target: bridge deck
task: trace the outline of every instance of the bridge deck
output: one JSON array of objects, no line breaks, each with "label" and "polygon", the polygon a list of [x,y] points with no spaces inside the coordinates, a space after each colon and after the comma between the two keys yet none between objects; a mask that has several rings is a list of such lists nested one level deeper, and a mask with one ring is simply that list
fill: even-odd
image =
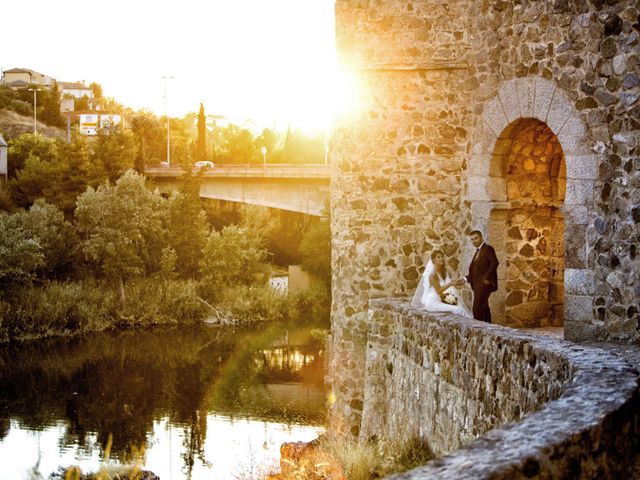
[{"label": "bridge deck", "polygon": [[[330,178],[330,168],[328,165],[310,164],[300,164],[298,165],[216,165],[215,167],[199,171],[195,169],[192,171],[200,173],[205,177],[245,178],[250,177],[263,178],[267,177],[274,178]],[[179,166],[169,166],[149,165],[145,167],[145,175],[152,177],[179,177],[186,172]]]}]

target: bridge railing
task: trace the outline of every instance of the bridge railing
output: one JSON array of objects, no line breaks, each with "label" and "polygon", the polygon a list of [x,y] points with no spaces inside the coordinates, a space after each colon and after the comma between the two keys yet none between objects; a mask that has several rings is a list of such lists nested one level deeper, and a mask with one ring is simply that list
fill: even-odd
[{"label": "bridge railing", "polygon": [[[296,178],[305,177],[328,178],[330,175],[330,166],[321,164],[269,164],[265,165],[255,164],[216,164],[215,166],[205,169],[194,167],[192,171],[201,173],[206,177],[225,177],[238,176],[255,177]],[[161,176],[168,177],[179,176],[186,172],[180,165],[153,164],[145,165],[145,173],[150,176]]]}]

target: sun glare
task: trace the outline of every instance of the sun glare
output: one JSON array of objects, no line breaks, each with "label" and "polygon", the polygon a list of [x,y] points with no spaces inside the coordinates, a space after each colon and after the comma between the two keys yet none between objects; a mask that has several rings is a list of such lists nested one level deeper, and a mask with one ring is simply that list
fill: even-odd
[{"label": "sun glare", "polygon": [[[70,0],[63,11],[53,2],[34,0],[35,5],[16,2],[7,3],[7,18],[32,18],[39,39],[55,38],[58,44],[72,47],[73,54],[53,55],[37,41],[13,42],[11,38],[22,38],[21,22],[8,22],[0,33],[0,41],[12,47],[4,50],[1,68],[27,67],[65,81],[97,82],[102,85],[104,94],[133,109],[147,109],[161,115],[167,110],[171,116],[181,117],[188,112],[197,112],[202,101],[208,114],[223,115],[236,123],[251,119],[257,126],[283,129],[290,126],[311,132],[328,129],[334,114],[350,102],[349,84],[335,66],[335,0],[232,0],[167,2],[114,0],[92,18],[90,41],[80,35],[76,29],[58,29],[59,23],[80,24],[93,9],[80,0]],[[167,84],[165,97],[164,75],[173,77]],[[31,16],[31,8],[37,8],[39,15]]]}]

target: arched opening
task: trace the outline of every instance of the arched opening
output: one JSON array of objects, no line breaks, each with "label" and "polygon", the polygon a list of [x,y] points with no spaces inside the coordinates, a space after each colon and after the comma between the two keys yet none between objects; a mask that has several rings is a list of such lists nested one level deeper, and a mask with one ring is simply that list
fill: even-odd
[{"label": "arched opening", "polygon": [[534,118],[519,118],[506,127],[498,139],[491,160],[492,178],[504,186],[506,202],[493,202],[488,225],[490,239],[501,238],[500,242],[495,246],[499,257],[504,264],[499,292],[496,296],[496,320],[500,323],[515,327],[531,327],[562,326],[564,322],[564,219],[560,208],[564,202],[566,190],[566,168],[563,150],[557,137],[546,124]]}]

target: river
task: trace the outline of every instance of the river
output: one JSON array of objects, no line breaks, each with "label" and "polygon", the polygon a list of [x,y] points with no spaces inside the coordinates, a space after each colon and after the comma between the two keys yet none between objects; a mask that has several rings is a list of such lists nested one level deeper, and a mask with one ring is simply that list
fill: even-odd
[{"label": "river", "polygon": [[78,465],[83,473],[95,472],[103,465],[119,465],[134,461],[164,479],[255,480],[278,465],[280,443],[291,441],[310,441],[323,431],[325,412],[323,389],[323,350],[307,331],[290,331],[274,327],[258,332],[237,332],[229,328],[199,326],[195,327],[165,327],[142,331],[105,332],[75,339],[59,339],[3,346],[0,352],[0,479],[23,479],[46,478],[61,467]]}]

